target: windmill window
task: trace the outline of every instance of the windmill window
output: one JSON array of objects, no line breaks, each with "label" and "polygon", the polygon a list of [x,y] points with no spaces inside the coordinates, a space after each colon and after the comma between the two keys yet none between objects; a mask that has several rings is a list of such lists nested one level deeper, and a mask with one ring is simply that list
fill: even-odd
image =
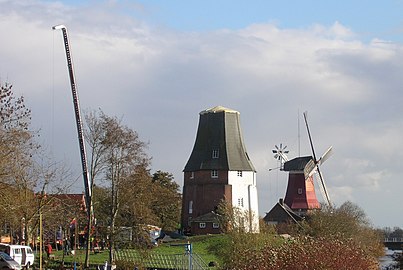
[{"label": "windmill window", "polygon": [[216,149],[212,151],[212,158],[219,158],[219,150]]},{"label": "windmill window", "polygon": [[242,177],[242,171],[237,171],[237,175],[238,177]]},{"label": "windmill window", "polygon": [[302,188],[298,188],[298,194],[302,194],[303,192]]},{"label": "windmill window", "polygon": [[189,214],[192,214],[193,210],[193,201],[189,201]]},{"label": "windmill window", "polygon": [[206,228],[206,223],[205,222],[201,222],[200,224],[199,222],[199,228]]},{"label": "windmill window", "polygon": [[216,170],[212,170],[211,173],[211,177],[214,178],[218,178],[218,171]]}]

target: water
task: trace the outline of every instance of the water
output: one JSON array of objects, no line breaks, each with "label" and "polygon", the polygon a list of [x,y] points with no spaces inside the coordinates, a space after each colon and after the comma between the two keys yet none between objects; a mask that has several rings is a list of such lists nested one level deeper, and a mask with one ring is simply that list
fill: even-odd
[{"label": "water", "polygon": [[401,250],[397,251],[389,250],[390,249],[385,249],[385,256],[384,256],[379,259],[380,265],[380,269],[383,270],[390,270],[399,269],[397,265],[397,263],[394,259],[395,256],[401,254],[402,252]]}]

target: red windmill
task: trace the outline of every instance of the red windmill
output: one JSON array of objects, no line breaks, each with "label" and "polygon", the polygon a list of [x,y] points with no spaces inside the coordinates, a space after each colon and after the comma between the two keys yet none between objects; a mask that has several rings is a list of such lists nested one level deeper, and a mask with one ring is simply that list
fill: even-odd
[{"label": "red windmill", "polygon": [[283,149],[281,144],[279,149],[276,145],[276,150],[273,150],[276,159],[281,159],[282,165],[281,170],[289,172],[288,182],[286,194],[284,202],[287,205],[294,211],[304,213],[309,210],[321,208],[315,192],[313,175],[317,173],[319,186],[326,204],[331,205],[330,199],[328,194],[323,176],[320,169],[320,165],[329,158],[332,153],[332,146],[317,160],[314,148],[307,120],[307,114],[305,111],[304,118],[312,152],[312,156],[299,157],[289,160],[285,154],[284,147]]}]

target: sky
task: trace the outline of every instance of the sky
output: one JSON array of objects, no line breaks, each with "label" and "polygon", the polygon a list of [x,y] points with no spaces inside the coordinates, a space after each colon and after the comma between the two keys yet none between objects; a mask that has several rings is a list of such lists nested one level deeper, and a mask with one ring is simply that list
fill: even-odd
[{"label": "sky", "polygon": [[[279,165],[271,152],[278,144],[287,145],[289,158],[312,154],[301,114],[306,111],[317,156],[333,145],[333,155],[321,167],[332,202],[337,206],[349,200],[361,207],[375,227],[403,227],[402,203],[403,145],[401,138],[403,133],[403,0],[377,1],[211,1],[158,1],[80,1],[0,0],[0,83],[10,82],[17,95],[23,95],[32,112],[32,127],[40,132],[40,140],[54,160],[63,161],[72,169],[74,181],[72,192],[83,192],[78,144],[70,86],[61,31],[52,31],[52,25],[63,24],[67,26],[81,108],[82,112],[101,109],[108,115],[121,118],[123,123],[137,132],[142,140],[149,143],[147,151],[152,158],[151,173],[160,170],[172,173],[179,184],[183,184],[183,170],[192,150],[201,111],[219,105],[239,111],[245,146],[256,169],[259,201],[259,215],[264,216],[286,192],[287,173],[274,168]],[[318,190],[318,200],[323,200]]]}]

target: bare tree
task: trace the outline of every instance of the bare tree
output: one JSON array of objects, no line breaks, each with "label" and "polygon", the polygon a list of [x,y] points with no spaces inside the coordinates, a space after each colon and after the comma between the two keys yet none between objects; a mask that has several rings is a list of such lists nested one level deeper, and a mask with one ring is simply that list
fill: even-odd
[{"label": "bare tree", "polygon": [[63,178],[63,174],[58,174],[59,169],[47,159],[39,144],[36,142],[37,132],[30,129],[31,111],[25,105],[23,96],[16,98],[12,90],[12,85],[7,83],[0,86],[0,183],[2,187],[0,190],[0,207],[2,222],[6,222],[16,233],[13,234],[19,239],[14,239],[14,241],[30,243],[30,237],[37,228],[38,218],[38,214],[45,204],[39,202],[43,199],[36,194],[44,194],[48,188],[50,183],[58,179],[57,175]]},{"label": "bare tree", "polygon": [[[123,205],[124,199],[128,191],[128,186],[136,172],[143,170],[150,165],[150,159],[145,152],[146,147],[146,143],[142,142],[137,133],[128,127],[122,124],[120,120],[115,117],[109,117],[101,111],[90,113],[86,115],[87,127],[87,142],[90,147],[90,160],[91,165],[90,167],[92,186],[94,186],[95,180],[99,181],[101,185],[105,185],[109,190],[107,194],[110,196],[107,206],[109,214],[108,218],[109,234],[109,260],[113,263],[113,256],[115,241],[115,233],[116,223]],[[94,197],[94,202],[98,199]]]}]

